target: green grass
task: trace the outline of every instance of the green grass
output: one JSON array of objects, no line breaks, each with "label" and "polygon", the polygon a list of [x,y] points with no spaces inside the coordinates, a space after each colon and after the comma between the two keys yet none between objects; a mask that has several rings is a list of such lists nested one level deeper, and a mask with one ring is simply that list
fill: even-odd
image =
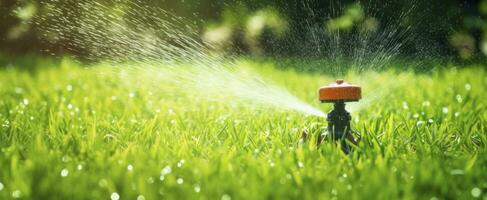
[{"label": "green grass", "polygon": [[[136,199],[142,195],[147,199],[253,199],[460,199],[487,199],[487,71],[481,67],[440,69],[418,74],[407,71],[368,72],[360,75],[349,73],[345,79],[361,84],[365,92],[364,101],[374,100],[353,116],[353,127],[363,135],[360,144],[350,156],[345,155],[333,144],[327,143],[316,149],[315,138],[326,124],[325,120],[275,108],[257,111],[244,105],[233,107],[227,102],[207,102],[195,100],[195,95],[172,95],[143,84],[128,83],[112,76],[99,76],[99,68],[83,68],[78,64],[65,60],[61,63],[45,62],[46,66],[34,71],[23,70],[31,66],[6,67],[0,70],[0,199],[10,199],[18,196],[23,199],[110,199],[114,192],[122,199]],[[330,105],[320,105],[317,101],[316,88],[332,81],[330,76],[275,69],[272,63],[262,64],[252,63],[263,76],[288,89],[305,101],[326,110],[330,110]],[[312,141],[298,147],[297,142],[305,126],[312,134]],[[161,175],[170,166],[171,173]]]}]

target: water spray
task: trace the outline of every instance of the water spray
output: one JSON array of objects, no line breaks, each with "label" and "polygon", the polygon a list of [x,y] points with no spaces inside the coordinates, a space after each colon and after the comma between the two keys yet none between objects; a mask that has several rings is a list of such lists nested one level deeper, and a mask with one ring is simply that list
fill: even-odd
[{"label": "water spray", "polygon": [[327,118],[328,125],[327,130],[323,133],[319,135],[317,143],[318,147],[327,137],[331,137],[331,141],[340,141],[343,151],[348,154],[351,150],[349,145],[346,140],[356,145],[358,144],[358,140],[353,137],[352,130],[350,124],[351,116],[349,112],[345,109],[345,102],[358,102],[361,98],[361,87],[356,85],[351,84],[343,81],[342,79],[338,79],[335,83],[319,88],[319,100],[323,103],[334,103],[334,109],[328,113]]}]

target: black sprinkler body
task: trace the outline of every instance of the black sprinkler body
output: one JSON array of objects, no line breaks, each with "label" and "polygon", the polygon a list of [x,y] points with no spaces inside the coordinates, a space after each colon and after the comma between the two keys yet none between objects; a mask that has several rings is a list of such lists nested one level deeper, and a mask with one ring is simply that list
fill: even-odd
[{"label": "black sprinkler body", "polygon": [[328,124],[327,131],[319,135],[317,143],[318,147],[324,139],[328,136],[334,141],[340,141],[342,146],[343,151],[348,154],[350,151],[350,145],[344,140],[346,139],[355,144],[359,144],[358,143],[353,136],[350,124],[351,117],[350,113],[346,111],[344,102],[334,102],[334,109],[327,114],[327,120]]}]

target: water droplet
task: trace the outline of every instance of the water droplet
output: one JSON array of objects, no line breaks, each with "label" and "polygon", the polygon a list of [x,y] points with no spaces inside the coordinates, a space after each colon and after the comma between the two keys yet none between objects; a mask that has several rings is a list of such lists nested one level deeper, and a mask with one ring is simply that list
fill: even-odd
[{"label": "water droplet", "polygon": [[171,173],[172,170],[170,166],[168,166],[164,167],[161,171],[161,175],[165,175]]},{"label": "water droplet", "polygon": [[164,181],[165,178],[164,175],[161,175],[159,179],[161,180],[159,181]]},{"label": "water droplet", "polygon": [[199,186],[198,184],[194,186],[194,191],[197,193],[199,193],[201,190],[200,184]]},{"label": "water droplet", "polygon": [[107,180],[105,179],[101,179],[98,183],[100,187],[106,187],[108,184]]},{"label": "water droplet", "polygon": [[185,162],[185,160],[184,159],[180,160],[177,164],[177,167],[180,167],[178,168],[182,167]]},{"label": "water droplet", "polygon": [[402,105],[403,105],[403,109],[405,109],[405,110],[409,109],[407,102],[403,102]]},{"label": "water droplet", "polygon": [[137,200],[145,200],[145,197],[142,195],[138,195],[137,198]]},{"label": "water droplet", "polygon": [[285,175],[286,178],[290,180],[291,178],[292,180],[292,175],[288,173],[288,174]]},{"label": "water droplet", "polygon": [[84,167],[80,164],[78,164],[77,167],[78,170],[82,170],[83,168]]},{"label": "water droplet", "polygon": [[470,91],[471,89],[471,85],[467,83],[465,86],[465,90]]},{"label": "water droplet", "polygon": [[471,191],[471,195],[476,198],[480,197],[481,193],[482,193],[481,189],[480,189],[477,187],[473,188]]},{"label": "water droplet", "polygon": [[4,187],[3,183],[1,181],[0,183],[0,191],[2,191]]},{"label": "water droplet", "polygon": [[28,105],[29,104],[29,100],[27,99],[23,99],[22,102],[24,105]]},{"label": "water droplet", "polygon": [[428,118],[428,123],[433,123],[434,121],[431,117],[429,120]]},{"label": "water droplet", "polygon": [[442,110],[443,113],[446,114],[447,114],[449,110],[448,109],[447,107],[443,107]]},{"label": "water droplet", "polygon": [[416,123],[416,127],[417,125],[418,127],[423,125],[424,123],[424,121],[419,121]]},{"label": "water droplet", "polygon": [[73,88],[72,85],[67,85],[66,87],[67,91],[72,91]]},{"label": "water droplet", "polygon": [[462,103],[463,100],[461,95],[459,93],[457,96],[456,94],[456,99],[458,103]]},{"label": "water droplet", "polygon": [[304,166],[304,165],[300,160],[298,163],[298,167],[301,168],[305,167]]},{"label": "water droplet", "polygon": [[12,192],[12,197],[15,198],[20,198],[21,196],[21,191],[20,190],[16,190]]},{"label": "water droplet", "polygon": [[259,149],[255,149],[254,152],[254,154],[259,154],[260,150]]},{"label": "water droplet", "polygon": [[226,194],[224,194],[221,198],[221,200],[231,200],[231,199],[230,195]]},{"label": "water droplet", "polygon": [[70,172],[66,169],[63,169],[60,174],[61,174],[62,177],[66,177],[69,173]]},{"label": "water droplet", "polygon": [[111,199],[112,200],[119,200],[120,199],[120,195],[118,193],[114,192],[113,192],[110,197]]},{"label": "water droplet", "polygon": [[127,170],[129,171],[132,171],[134,167],[130,164],[127,166]]},{"label": "water droplet", "polygon": [[176,184],[181,184],[185,181],[181,178],[178,178],[176,182],[178,183]]}]

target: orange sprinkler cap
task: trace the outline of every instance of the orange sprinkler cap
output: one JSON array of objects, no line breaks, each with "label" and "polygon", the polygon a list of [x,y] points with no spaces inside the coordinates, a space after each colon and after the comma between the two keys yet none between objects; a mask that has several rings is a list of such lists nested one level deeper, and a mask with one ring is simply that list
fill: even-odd
[{"label": "orange sprinkler cap", "polygon": [[325,102],[333,102],[342,101],[344,102],[357,101],[362,98],[361,97],[361,87],[356,85],[351,84],[343,81],[343,79],[337,79],[335,83],[329,84],[331,85],[321,87],[319,90],[319,95],[320,101]]}]

